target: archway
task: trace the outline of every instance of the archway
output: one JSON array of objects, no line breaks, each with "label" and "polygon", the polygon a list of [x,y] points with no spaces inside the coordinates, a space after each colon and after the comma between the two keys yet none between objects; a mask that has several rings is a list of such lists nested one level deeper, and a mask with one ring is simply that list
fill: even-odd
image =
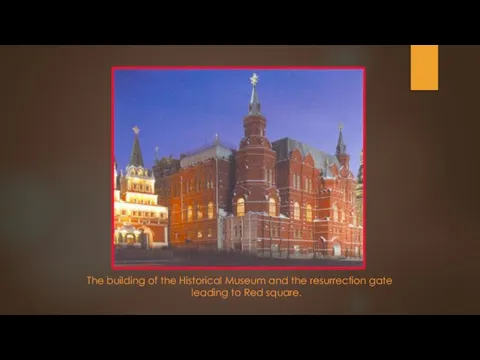
[{"label": "archway", "polygon": [[132,245],[136,242],[135,235],[131,233],[127,233],[125,237],[125,241],[128,245]]},{"label": "archway", "polygon": [[138,236],[137,231],[134,226],[129,223],[125,223],[122,227],[117,230],[119,238],[119,243],[124,244],[128,246],[137,244],[138,242],[137,236]]},{"label": "archway", "polygon": [[354,251],[355,257],[359,257],[360,253],[359,252],[359,247],[357,246],[355,246]]},{"label": "archway", "polygon": [[341,247],[339,243],[335,243],[333,246],[333,256],[337,257],[341,256]]}]

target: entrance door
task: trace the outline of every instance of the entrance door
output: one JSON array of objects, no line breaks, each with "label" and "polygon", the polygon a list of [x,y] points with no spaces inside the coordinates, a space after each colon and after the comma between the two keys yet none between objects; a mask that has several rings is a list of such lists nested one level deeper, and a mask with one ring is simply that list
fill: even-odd
[{"label": "entrance door", "polygon": [[339,244],[334,244],[333,247],[333,256],[341,256],[341,248]]},{"label": "entrance door", "polygon": [[357,246],[355,246],[355,257],[359,257],[359,247]]},{"label": "entrance door", "polygon": [[127,244],[131,245],[135,243],[135,236],[132,234],[127,234],[126,239]]}]

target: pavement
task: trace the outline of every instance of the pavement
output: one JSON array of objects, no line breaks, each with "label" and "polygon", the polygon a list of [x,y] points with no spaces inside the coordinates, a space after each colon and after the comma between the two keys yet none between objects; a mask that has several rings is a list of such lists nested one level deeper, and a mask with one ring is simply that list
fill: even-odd
[{"label": "pavement", "polygon": [[125,249],[116,252],[116,259],[115,264],[118,266],[130,266],[134,265],[145,266],[246,266],[347,266],[356,267],[362,265],[362,261],[358,259],[327,259],[299,258],[297,257],[288,259],[282,258],[259,257],[237,253],[220,253],[204,251],[174,251],[170,249],[159,250]]}]

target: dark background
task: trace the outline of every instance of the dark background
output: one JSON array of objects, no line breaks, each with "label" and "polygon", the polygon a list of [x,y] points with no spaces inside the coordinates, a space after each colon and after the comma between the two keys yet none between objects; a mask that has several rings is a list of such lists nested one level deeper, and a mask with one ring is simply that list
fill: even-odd
[{"label": "dark background", "polygon": [[[440,92],[410,92],[410,46],[203,46],[155,46],[147,47],[125,46],[2,46],[0,50],[0,103],[2,126],[0,280],[0,313],[19,314],[195,314],[386,314],[451,314],[480,312],[479,257],[478,153],[480,58],[480,46],[440,46]],[[240,298],[227,300],[191,298],[187,287],[112,288],[86,285],[86,276],[143,274],[113,272],[110,268],[110,190],[111,176],[110,103],[111,65],[223,65],[364,65],[367,69],[367,238],[367,270],[363,272],[246,272],[241,275],[287,275],[312,276],[339,275],[388,276],[393,278],[393,285],[379,288],[342,287],[304,288],[302,298],[278,300]],[[200,275],[215,275],[211,271]]]}]

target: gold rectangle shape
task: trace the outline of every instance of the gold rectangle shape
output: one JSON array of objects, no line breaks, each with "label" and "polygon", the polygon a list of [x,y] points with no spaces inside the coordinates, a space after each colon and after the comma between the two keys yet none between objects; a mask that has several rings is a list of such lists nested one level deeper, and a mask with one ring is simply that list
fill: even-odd
[{"label": "gold rectangle shape", "polygon": [[438,91],[439,87],[438,74],[438,45],[411,45],[411,91]]}]

